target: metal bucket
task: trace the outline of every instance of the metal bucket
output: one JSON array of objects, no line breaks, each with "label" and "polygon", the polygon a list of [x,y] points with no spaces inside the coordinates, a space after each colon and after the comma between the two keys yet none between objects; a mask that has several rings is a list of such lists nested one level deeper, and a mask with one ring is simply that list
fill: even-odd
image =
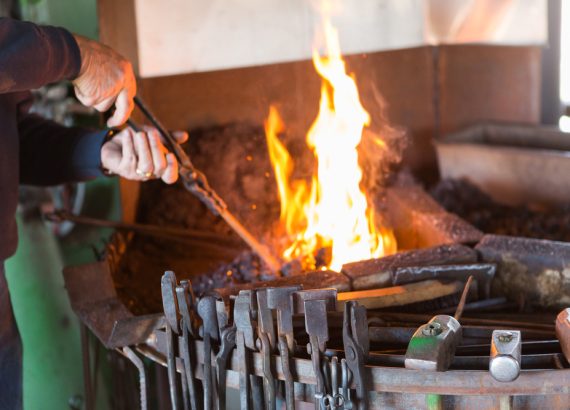
[{"label": "metal bucket", "polygon": [[468,179],[498,202],[509,205],[534,204],[541,206],[550,206],[570,203],[570,134],[564,133],[554,128],[507,124],[480,124],[446,136],[435,144],[437,152],[439,167],[442,178]]}]

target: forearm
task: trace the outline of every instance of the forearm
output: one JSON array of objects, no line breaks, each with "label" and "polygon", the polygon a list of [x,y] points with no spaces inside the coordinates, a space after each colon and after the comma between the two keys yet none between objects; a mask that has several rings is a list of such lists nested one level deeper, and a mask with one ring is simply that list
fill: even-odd
[{"label": "forearm", "polygon": [[54,185],[67,182],[74,182],[86,180],[102,175],[101,166],[101,148],[106,132],[102,131],[95,131],[74,127],[68,128],[34,115],[27,115],[19,122],[20,144],[20,183],[35,185]]},{"label": "forearm", "polygon": [[62,80],[75,78],[79,73],[81,65],[81,56],[77,42],[70,33],[63,29],[49,26],[40,26],[27,22],[23,22],[6,18],[0,18],[0,93],[6,93],[27,90],[40,87],[46,84]]}]

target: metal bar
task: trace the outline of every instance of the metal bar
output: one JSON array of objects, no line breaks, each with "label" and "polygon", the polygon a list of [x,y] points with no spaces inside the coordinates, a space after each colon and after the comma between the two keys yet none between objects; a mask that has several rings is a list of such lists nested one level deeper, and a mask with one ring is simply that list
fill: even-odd
[{"label": "metal bar", "polygon": [[162,237],[168,239],[174,239],[172,238],[200,241],[200,242],[207,241],[215,242],[221,245],[228,246],[232,246],[239,250],[239,244],[234,240],[225,235],[221,235],[214,233],[190,229],[181,229],[163,226],[133,223],[127,223],[94,218],[73,214],[65,210],[56,210],[53,212],[44,214],[44,217],[51,222],[58,223],[64,221],[69,221],[78,224],[110,228],[129,231],[144,235]]},{"label": "metal bar", "polygon": [[[555,327],[554,324],[536,323],[513,320],[491,319],[474,318],[468,317],[462,317],[462,324],[481,325],[485,325],[501,327],[513,327],[518,328],[543,330],[550,331],[554,334]],[[403,313],[389,312],[382,312],[380,318],[385,321],[391,321],[388,319],[396,319],[397,321],[418,323],[422,323],[430,319],[433,316],[429,314]],[[369,312],[368,316],[371,318],[378,317],[375,312]]]},{"label": "metal bar", "polygon": [[421,282],[417,282],[404,285],[369,290],[342,292],[338,293],[337,300],[336,309],[341,312],[344,308],[344,302],[350,300],[356,300],[368,309],[377,309],[405,305],[429,300],[458,293],[463,289],[463,282],[457,281],[446,283],[436,280],[430,279]]},{"label": "metal bar", "polygon": [[280,268],[281,264],[264,245],[259,242],[238,220],[228,209],[226,204],[209,185],[205,176],[194,167],[190,159],[175,138],[163,125],[158,119],[142,101],[139,97],[135,96],[134,99],[135,104],[141,111],[158,130],[164,139],[169,148],[175,155],[180,165],[179,170],[180,177],[186,189],[193,194],[215,214],[221,216],[224,220],[250,247],[265,263],[273,272],[278,272]]},{"label": "metal bar", "polygon": [[171,327],[167,325],[166,327],[167,343],[166,341],[167,347],[166,348],[168,373],[169,387],[170,396],[171,404],[173,410],[178,410],[179,406],[178,405],[177,377],[176,374],[176,359],[174,349],[174,337],[173,332]]},{"label": "metal bar", "polygon": [[258,241],[237,219],[237,218],[226,209],[219,213],[224,220],[250,247],[267,265],[273,272],[278,272],[281,265],[275,257],[269,252],[267,248]]},{"label": "metal bar", "polygon": [[[497,308],[501,307],[514,305],[514,303],[510,303],[505,297],[498,297],[496,298],[486,299],[478,301],[465,304],[464,308],[464,312],[468,311],[485,309],[492,308]],[[433,312],[436,314],[451,314],[456,311],[456,307],[450,307],[448,308],[440,309]]]},{"label": "metal bar", "polygon": [[176,158],[181,165],[193,168],[190,160],[184,151],[180,146],[176,140],[161,122],[150,110],[144,102],[136,95],[134,98],[134,103],[159,132],[164,139],[165,143],[169,149],[176,157]]},{"label": "metal bar", "polygon": [[85,324],[81,324],[80,330],[82,352],[83,370],[84,385],[85,403],[85,410],[94,410],[94,400],[92,388],[92,379],[90,361],[90,352],[89,337],[88,330]]},{"label": "metal bar", "polygon": [[146,373],[143,361],[142,361],[130,347],[123,347],[122,349],[118,349],[121,353],[133,363],[137,369],[139,373],[140,397],[140,405],[141,410],[147,410],[147,392]]},{"label": "metal bar", "polygon": [[[424,394],[432,393],[446,395],[543,395],[570,394],[570,369],[552,370],[522,370],[518,379],[509,383],[504,383],[494,380],[488,372],[482,371],[450,370],[443,372],[428,372],[399,368],[367,365],[364,370],[369,378],[372,391],[381,392]],[[316,385],[316,379],[310,359],[292,358],[291,363],[295,370],[296,381],[300,383]],[[227,387],[232,388],[238,388],[238,376],[240,371],[238,355],[232,355],[228,368]],[[251,352],[251,365],[248,371],[258,376],[263,376],[262,359],[260,352]],[[279,360],[274,356],[275,370],[274,375],[276,379],[285,380]],[[203,342],[195,341],[198,363],[203,363]],[[163,331],[157,331],[158,346],[160,351],[165,340]],[[202,372],[195,375],[199,378],[203,377]],[[183,369],[180,365],[179,372]],[[351,384],[351,388],[357,387]]]},{"label": "metal bar", "polygon": [[463,313],[463,311],[467,298],[471,284],[473,280],[473,276],[469,276],[469,277],[465,285],[461,298],[454,316],[454,318],[458,321],[460,320]]}]

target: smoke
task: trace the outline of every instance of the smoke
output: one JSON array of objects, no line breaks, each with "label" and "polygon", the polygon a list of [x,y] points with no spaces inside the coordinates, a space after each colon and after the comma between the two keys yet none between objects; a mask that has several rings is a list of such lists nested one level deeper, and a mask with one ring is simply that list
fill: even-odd
[{"label": "smoke", "polygon": [[364,130],[361,142],[358,148],[359,156],[359,162],[363,172],[362,186],[370,198],[375,198],[380,191],[386,186],[394,172],[395,168],[401,163],[404,152],[409,143],[409,139],[404,129],[390,124],[387,113],[388,104],[379,91],[374,83],[368,85],[372,94],[373,106],[365,107],[371,116],[371,125]]}]

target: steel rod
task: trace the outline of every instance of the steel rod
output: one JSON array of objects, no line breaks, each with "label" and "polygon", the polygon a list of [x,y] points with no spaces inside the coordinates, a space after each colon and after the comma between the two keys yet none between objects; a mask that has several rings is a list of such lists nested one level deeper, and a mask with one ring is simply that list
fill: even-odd
[{"label": "steel rod", "polygon": [[94,400],[92,386],[92,380],[90,360],[90,347],[88,330],[86,325],[82,324],[80,327],[80,333],[82,352],[83,369],[85,404],[85,410],[94,410]]},{"label": "steel rod", "polygon": [[192,193],[198,197],[213,213],[217,213],[246,243],[265,263],[272,272],[279,272],[281,264],[264,245],[259,242],[237,219],[227,208],[227,206],[215,192],[207,183],[205,176],[194,167],[190,159],[175,138],[139,97],[135,96],[134,99],[135,104],[145,116],[157,129],[162,136],[169,149],[176,157],[180,165],[179,170],[182,179],[186,179],[184,186]]},{"label": "steel rod", "polygon": [[465,285],[461,298],[454,316],[455,319],[459,321],[461,318],[467,298],[469,291],[473,278],[473,276],[469,276],[469,277]]},{"label": "steel rod", "polygon": [[137,369],[139,374],[140,398],[140,406],[141,410],[147,410],[148,407],[147,402],[147,388],[146,373],[143,361],[142,361],[130,347],[123,347],[122,349],[118,349],[121,353],[133,363]]},{"label": "steel rod", "polygon": [[234,240],[218,234],[196,230],[188,229],[183,229],[154,225],[120,222],[100,219],[83,216],[70,213],[64,210],[56,210],[43,216],[48,220],[55,223],[65,221],[69,221],[78,224],[132,231],[140,234],[149,235],[171,239],[174,237],[203,242],[204,241],[215,242],[225,246],[232,246],[237,249],[240,245]]}]

